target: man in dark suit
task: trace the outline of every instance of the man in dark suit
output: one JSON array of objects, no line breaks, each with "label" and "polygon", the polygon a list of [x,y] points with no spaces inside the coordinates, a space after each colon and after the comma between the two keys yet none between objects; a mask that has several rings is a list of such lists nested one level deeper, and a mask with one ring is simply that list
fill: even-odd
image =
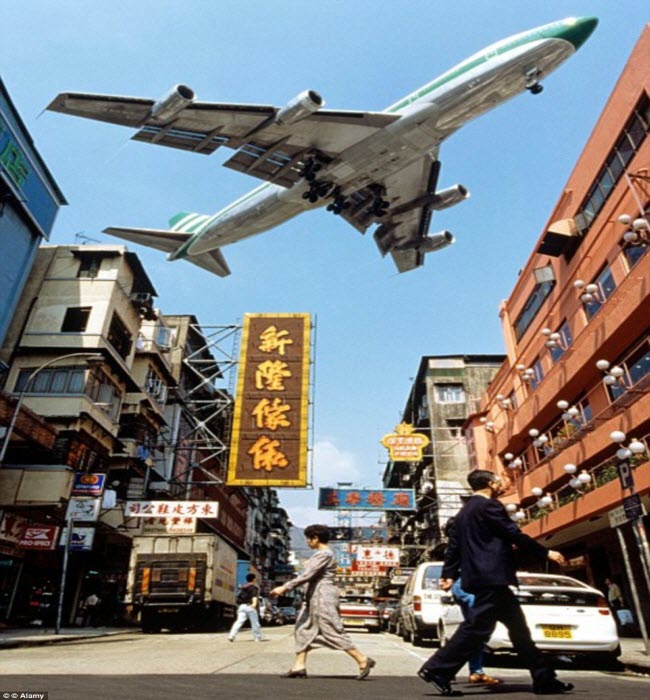
[{"label": "man in dark suit", "polygon": [[552,694],[563,693],[573,688],[572,684],[560,682],[533,641],[518,600],[510,587],[518,585],[512,546],[565,566],[566,562],[561,553],[547,549],[525,534],[511,521],[503,505],[497,498],[503,491],[500,478],[490,470],[475,470],[469,474],[468,479],[473,495],[458,513],[450,534],[440,585],[443,590],[449,590],[460,574],[462,588],[476,597],[469,618],[464,621],[446,645],[440,649],[423,665],[418,674],[425,681],[431,683],[445,696],[463,695],[460,691],[452,690],[450,683],[474,650],[489,639],[498,620],[508,628],[511,641],[522,662],[530,671],[533,681],[533,689],[536,694]]}]

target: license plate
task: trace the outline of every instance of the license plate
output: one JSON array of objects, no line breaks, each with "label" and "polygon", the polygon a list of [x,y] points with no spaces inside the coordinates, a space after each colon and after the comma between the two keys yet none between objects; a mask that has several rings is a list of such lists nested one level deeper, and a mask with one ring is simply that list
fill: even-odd
[{"label": "license plate", "polygon": [[343,622],[345,625],[352,626],[361,626],[365,625],[365,621],[357,619],[347,618],[343,618]]},{"label": "license plate", "polygon": [[160,608],[159,607],[158,612],[163,613],[178,613],[180,609],[176,608]]},{"label": "license plate", "polygon": [[541,627],[544,638],[549,639],[572,639],[572,630],[570,626],[566,625],[542,625]]}]

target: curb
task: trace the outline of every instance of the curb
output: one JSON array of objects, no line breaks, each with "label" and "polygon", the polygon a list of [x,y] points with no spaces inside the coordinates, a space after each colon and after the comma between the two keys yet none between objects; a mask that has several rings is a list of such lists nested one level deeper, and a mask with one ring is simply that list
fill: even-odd
[{"label": "curb", "polygon": [[0,640],[0,651],[6,649],[43,646],[95,639],[115,636],[132,633],[132,630],[121,630],[118,631],[95,634],[66,635],[58,636],[51,635],[41,639],[35,638]]}]

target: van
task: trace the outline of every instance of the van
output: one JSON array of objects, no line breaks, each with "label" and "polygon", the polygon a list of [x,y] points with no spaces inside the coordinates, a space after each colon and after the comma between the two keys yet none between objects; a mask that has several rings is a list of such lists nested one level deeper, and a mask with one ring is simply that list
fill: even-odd
[{"label": "van", "polygon": [[448,598],[448,594],[440,588],[440,579],[443,566],[443,561],[431,561],[419,564],[410,576],[405,587],[401,602],[401,630],[403,639],[417,645],[425,640],[439,641],[438,636],[439,622],[445,608],[442,598]]}]

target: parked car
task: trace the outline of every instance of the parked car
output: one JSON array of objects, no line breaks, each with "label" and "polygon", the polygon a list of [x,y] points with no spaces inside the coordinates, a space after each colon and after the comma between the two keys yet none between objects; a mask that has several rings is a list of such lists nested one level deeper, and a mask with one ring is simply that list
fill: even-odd
[{"label": "parked car", "polygon": [[[564,655],[596,655],[607,663],[613,663],[620,654],[620,643],[615,622],[606,600],[601,592],[576,579],[567,576],[521,572],[517,574],[519,587],[513,588],[519,599],[534,642],[542,651],[560,653]],[[457,604],[447,605],[439,626],[440,642],[443,646],[462,621],[462,614]],[[511,652],[512,646],[506,628],[499,622],[486,646],[491,652]]]},{"label": "parked car", "polygon": [[380,625],[383,630],[387,630],[389,621],[392,613],[398,605],[398,599],[385,599],[376,603],[378,609],[380,614]]},{"label": "parked car", "polygon": [[401,599],[399,599],[394,609],[390,613],[388,620],[387,627],[387,631],[402,637],[401,608]]},{"label": "parked car", "polygon": [[443,565],[443,561],[432,561],[419,564],[410,576],[404,590],[400,603],[401,612],[400,619],[401,635],[405,641],[409,641],[418,646],[425,640],[438,640],[439,621],[445,607],[441,599],[447,595],[439,587],[440,577]]},{"label": "parked car", "polygon": [[265,598],[261,598],[260,603],[259,617],[262,625],[281,625],[285,624],[285,617],[277,606]]},{"label": "parked car", "polygon": [[380,615],[376,605],[372,602],[372,598],[358,595],[345,595],[340,597],[340,613],[344,627],[353,628],[357,629],[362,628],[372,632],[377,633],[381,631]]}]

